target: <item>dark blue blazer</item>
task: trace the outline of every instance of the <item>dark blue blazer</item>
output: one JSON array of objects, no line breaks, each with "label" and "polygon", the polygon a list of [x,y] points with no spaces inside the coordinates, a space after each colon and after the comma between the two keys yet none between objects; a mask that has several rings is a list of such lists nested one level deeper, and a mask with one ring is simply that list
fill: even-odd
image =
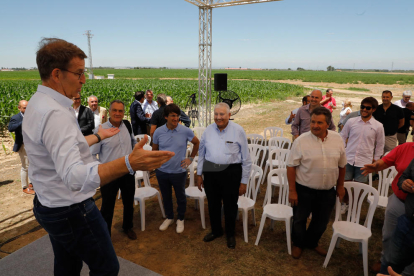
[{"label": "dark blue blazer", "polygon": [[136,135],[143,134],[147,134],[147,126],[150,122],[150,118],[146,118],[141,105],[138,101],[135,100],[131,105],[130,108],[130,112],[131,122],[134,134]]},{"label": "dark blue blazer", "polygon": [[20,148],[23,143],[22,128],[23,117],[21,113],[19,113],[13,116],[12,116],[8,126],[8,131],[11,132],[15,132],[15,143],[13,147],[13,151],[16,152],[18,152]]}]

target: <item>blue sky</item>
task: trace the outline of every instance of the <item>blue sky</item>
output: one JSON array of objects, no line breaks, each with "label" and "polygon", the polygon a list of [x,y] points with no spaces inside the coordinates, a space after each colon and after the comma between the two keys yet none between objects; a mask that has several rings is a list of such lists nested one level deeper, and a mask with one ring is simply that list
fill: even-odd
[{"label": "blue sky", "polygon": [[[330,64],[336,68],[370,68],[391,69],[392,61],[395,69],[414,69],[414,37],[413,33],[414,21],[414,0],[349,0],[345,1],[331,0],[286,0],[273,2],[213,9],[213,45],[212,50],[213,68],[236,67],[263,68],[285,68],[326,69]],[[83,34],[90,29],[94,35],[92,42],[92,54],[94,66],[143,66],[185,68],[198,68],[198,8],[183,0],[89,1],[55,1],[1,0],[0,17],[0,67],[35,67],[35,53],[41,37],[58,37],[76,44],[88,54],[87,38]]]}]

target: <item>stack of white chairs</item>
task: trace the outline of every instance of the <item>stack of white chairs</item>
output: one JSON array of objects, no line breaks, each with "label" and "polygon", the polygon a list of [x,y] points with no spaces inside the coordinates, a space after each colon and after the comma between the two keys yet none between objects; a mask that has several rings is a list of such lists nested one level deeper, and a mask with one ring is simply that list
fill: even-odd
[{"label": "stack of white chairs", "polygon": [[206,230],[205,221],[204,202],[206,198],[206,194],[203,188],[201,192],[195,184],[195,170],[198,159],[197,155],[190,166],[190,181],[189,185],[185,190],[186,197],[193,199],[195,199],[195,205],[197,210],[197,201],[199,204],[200,213],[202,228]]},{"label": "stack of white chairs", "polygon": [[250,144],[258,144],[264,146],[265,146],[265,140],[263,136],[259,134],[246,134],[248,142],[250,141]]},{"label": "stack of white chairs", "polygon": [[[248,181],[245,195],[239,196],[238,203],[238,210],[242,212],[243,223],[244,237],[245,242],[248,243],[248,230],[247,226],[248,218],[248,211],[251,210],[252,214],[252,220],[254,225],[256,225],[255,214],[254,209],[257,197],[257,193],[263,173],[262,169],[258,166],[253,164],[251,169],[249,181]],[[260,175],[257,178],[256,175]]]},{"label": "stack of white chairs", "polygon": [[267,190],[270,191],[271,189],[271,178],[275,176],[278,178],[280,190],[279,191],[278,201],[275,205],[271,203],[271,193],[269,192],[266,193],[267,203],[264,207],[260,225],[259,230],[255,244],[258,245],[264,226],[266,218],[270,218],[272,221],[272,229],[274,220],[281,221],[285,221],[286,227],[286,233],[287,241],[288,253],[291,254],[291,230],[293,214],[293,209],[289,203],[289,186],[287,176],[287,170],[284,168],[278,168],[270,171],[268,177],[268,185]]},{"label": "stack of white chairs", "polygon": [[[287,138],[281,137],[274,137],[269,139],[269,141],[267,149],[269,153],[275,149],[284,149],[286,148],[289,152],[291,147],[291,142],[292,141]],[[275,168],[285,164],[285,162],[279,163],[282,161],[272,159],[272,156],[269,154],[265,166],[264,176],[266,177],[266,175],[267,171]],[[263,178],[262,181],[262,185],[264,181],[264,179]],[[264,160],[263,158],[262,161]]]},{"label": "stack of white chairs", "polygon": [[252,163],[253,164],[259,166],[261,166],[265,157],[264,155],[266,151],[266,147],[259,144],[248,144],[248,147]]},{"label": "stack of white chairs", "polygon": [[[352,242],[356,242],[360,243],[360,253],[362,253],[363,259],[363,264],[364,276],[368,276],[368,239],[372,236],[371,227],[372,221],[375,210],[379,201],[379,194],[376,189],[366,184],[355,182],[345,182],[344,186],[348,193],[349,199],[349,207],[346,220],[344,222],[340,213],[341,205],[338,196],[336,200],[336,207],[335,220],[333,224],[333,234],[326,258],[323,265],[326,268],[330,259],[335,246],[339,248],[339,239],[341,238]],[[373,197],[370,203],[368,211],[364,222],[361,225],[360,218],[362,204],[366,197],[370,192]]]}]

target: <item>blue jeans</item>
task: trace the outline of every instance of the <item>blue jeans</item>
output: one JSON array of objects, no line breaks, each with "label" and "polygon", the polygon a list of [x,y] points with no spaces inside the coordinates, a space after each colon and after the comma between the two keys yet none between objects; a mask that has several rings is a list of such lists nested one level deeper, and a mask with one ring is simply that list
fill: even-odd
[{"label": "blue jeans", "polygon": [[362,175],[361,167],[354,166],[347,163],[346,166],[345,181],[354,181],[362,183],[368,183],[368,176],[366,176]]},{"label": "blue jeans", "polygon": [[398,218],[398,222],[392,238],[391,242],[389,246],[389,250],[385,254],[385,262],[382,263],[381,268],[381,273],[388,275],[387,268],[389,266],[391,266],[395,272],[400,273],[404,270],[404,268],[413,262],[414,258],[414,222],[412,221],[404,214]]},{"label": "blue jeans", "polygon": [[54,275],[64,276],[67,275],[79,275],[83,265],[83,260],[89,267],[90,271],[90,275],[118,275],[119,269],[119,263],[110,238],[107,226],[94,202],[92,198],[86,200],[80,203],[66,207],[50,208],[41,205],[36,196],[34,199],[34,215],[41,226],[48,232],[52,245],[55,257],[54,262]]},{"label": "blue jeans", "polygon": [[166,215],[168,219],[174,219],[174,215],[172,197],[172,188],[173,186],[176,195],[177,201],[177,211],[179,220],[184,220],[186,209],[185,180],[186,182],[187,172],[177,173],[166,173],[156,169],[156,175],[163,199],[163,203]]}]

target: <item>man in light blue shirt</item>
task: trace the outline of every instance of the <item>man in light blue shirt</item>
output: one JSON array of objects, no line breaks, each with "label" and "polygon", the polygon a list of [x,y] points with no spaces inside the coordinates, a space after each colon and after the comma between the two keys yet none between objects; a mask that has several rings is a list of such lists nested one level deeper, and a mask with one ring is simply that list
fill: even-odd
[{"label": "man in light blue shirt", "polygon": [[98,133],[83,137],[77,122],[71,99],[79,93],[86,80],[84,75],[86,54],[74,44],[55,38],[43,38],[40,44],[36,60],[42,83],[29,102],[22,125],[23,137],[29,162],[29,176],[36,191],[33,211],[38,222],[48,232],[54,253],[54,275],[79,275],[84,261],[89,267],[91,275],[118,275],[119,265],[106,225],[92,198],[97,188],[135,170],[153,170],[170,159],[174,154],[165,152],[149,152],[142,149],[147,139],[143,139],[134,149],[132,153],[105,164],[94,161],[89,150],[90,146],[119,132],[119,129],[99,129]]},{"label": "man in light blue shirt", "polygon": [[[153,150],[165,150],[174,152],[175,156],[156,170],[156,175],[160,189],[162,194],[164,207],[167,218],[162,224],[159,229],[162,231],[166,230],[174,221],[174,216],[172,198],[172,186],[174,189],[177,200],[177,211],[178,215],[176,232],[181,234],[184,230],[184,219],[186,208],[185,184],[187,175],[187,168],[192,162],[199,148],[199,141],[191,129],[179,124],[180,116],[181,112],[179,107],[173,103],[164,108],[163,115],[168,122],[155,130],[153,137]],[[192,142],[194,146],[189,158],[185,158],[187,147],[187,142]]]},{"label": "man in light blue shirt", "polygon": [[[112,137],[91,146],[90,151],[95,160],[97,160],[96,156],[99,155],[99,162],[106,163],[130,154],[136,143],[137,143],[129,121],[123,121],[125,113],[125,106],[123,102],[119,100],[115,100],[110,103],[109,114],[110,116],[109,121],[101,125],[103,129],[118,128],[120,132]],[[135,182],[134,175],[127,174],[101,187],[102,202],[101,209],[101,213],[107,225],[110,236],[115,204],[118,191],[121,190],[122,200],[124,206],[123,219],[123,223],[122,227],[124,231],[131,240],[137,240],[137,234],[132,230],[133,224]],[[98,128],[93,131],[96,133]]]},{"label": "man in light blue shirt", "polygon": [[221,219],[222,201],[224,206],[226,237],[227,235],[227,246],[233,250],[236,244],[235,237],[235,222],[238,209],[238,197],[246,192],[246,187],[250,176],[251,164],[252,164],[247,144],[247,138],[243,128],[239,125],[230,121],[230,107],[225,103],[220,103],[215,106],[214,113],[214,123],[207,127],[202,136],[200,144],[197,171],[197,178],[198,188],[204,187],[208,201],[210,220],[212,231],[204,237],[204,242],[209,242],[223,235],[223,231],[221,223]]}]

